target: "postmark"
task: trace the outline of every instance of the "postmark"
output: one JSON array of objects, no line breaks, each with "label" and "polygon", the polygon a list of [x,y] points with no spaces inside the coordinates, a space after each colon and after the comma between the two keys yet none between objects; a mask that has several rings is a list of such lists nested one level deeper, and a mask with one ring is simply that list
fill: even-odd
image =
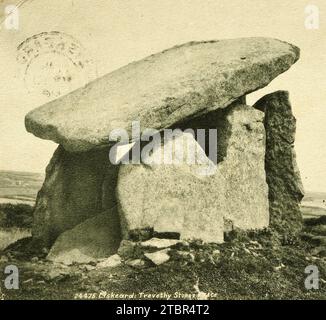
[{"label": "postmark", "polygon": [[92,80],[94,72],[94,66],[93,62],[89,57],[86,50],[80,42],[70,35],[56,31],[43,32],[28,38],[17,47],[17,59],[20,69],[20,73],[26,87],[29,92],[36,92],[50,98],[56,98],[77,88],[83,86],[87,83]]}]

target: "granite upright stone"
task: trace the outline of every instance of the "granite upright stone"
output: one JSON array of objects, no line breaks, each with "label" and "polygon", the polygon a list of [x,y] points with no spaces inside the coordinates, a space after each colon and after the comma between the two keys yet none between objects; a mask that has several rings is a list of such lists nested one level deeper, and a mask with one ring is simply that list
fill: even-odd
[{"label": "granite upright stone", "polygon": [[300,203],[304,195],[304,191],[298,167],[296,161],[296,156],[294,148],[296,125],[296,120],[293,115],[288,92],[284,91],[277,91],[261,98],[254,106],[256,108],[265,112],[264,122],[266,130],[266,155],[265,166],[267,182],[269,187],[270,225],[280,233],[290,235],[299,231],[302,227],[302,217],[300,209]]}]

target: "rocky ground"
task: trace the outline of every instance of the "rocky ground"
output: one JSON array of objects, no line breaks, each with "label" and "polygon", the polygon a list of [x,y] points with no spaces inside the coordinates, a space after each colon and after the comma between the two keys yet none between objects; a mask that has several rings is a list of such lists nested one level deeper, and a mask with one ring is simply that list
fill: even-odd
[{"label": "rocky ground", "polygon": [[[190,242],[170,240],[156,240],[132,242],[127,241],[120,247],[119,254],[108,259],[88,264],[76,264],[68,266],[49,262],[45,258],[47,252],[34,247],[28,238],[17,242],[0,255],[0,270],[10,263],[16,265],[20,272],[20,290],[9,290],[1,288],[2,298],[9,299],[149,299],[157,298],[182,299],[326,299],[326,217],[305,219],[305,228],[298,238],[280,238],[269,229],[259,232],[230,232],[224,244],[204,244],[196,241]],[[307,276],[304,269],[309,265],[317,265],[319,272],[319,289],[306,290],[304,283]]]}]

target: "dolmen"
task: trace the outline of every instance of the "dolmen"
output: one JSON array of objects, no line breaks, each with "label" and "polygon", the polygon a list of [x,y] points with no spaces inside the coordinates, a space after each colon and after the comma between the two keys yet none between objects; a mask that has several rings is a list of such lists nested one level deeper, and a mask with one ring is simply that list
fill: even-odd
[{"label": "dolmen", "polygon": [[271,38],[243,38],[230,40],[191,42],[169,49],[128,65],[93,81],[85,86],[33,110],[26,115],[25,122],[27,131],[42,139],[49,139],[59,144],[46,169],[45,181],[37,197],[34,214],[33,237],[50,249],[49,260],[59,260],[62,255],[78,256],[79,260],[98,259],[115,254],[122,240],[136,239],[145,234],[162,235],[179,239],[197,239],[207,242],[222,243],[226,232],[236,229],[253,230],[270,227],[285,235],[300,231],[302,220],[299,205],[304,193],[295,158],[294,144],[296,120],[292,114],[288,91],[279,91],[266,95],[252,106],[246,105],[246,95],[266,86],[276,77],[290,68],[299,58],[300,49],[288,43]]}]

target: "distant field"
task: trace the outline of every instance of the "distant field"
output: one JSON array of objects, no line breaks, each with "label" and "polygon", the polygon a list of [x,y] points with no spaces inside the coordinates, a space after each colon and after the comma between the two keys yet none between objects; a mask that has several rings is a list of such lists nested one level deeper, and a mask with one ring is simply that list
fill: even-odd
[{"label": "distant field", "polygon": [[301,210],[304,217],[307,218],[323,215],[326,215],[326,193],[320,192],[307,192],[301,204],[302,205]]},{"label": "distant field", "polygon": [[310,218],[323,215],[326,215],[326,209],[316,207],[302,206],[301,209],[302,214],[304,218]]},{"label": "distant field", "polygon": [[305,206],[316,207],[325,208],[326,210],[326,193],[320,192],[307,192],[303,200],[302,199],[302,204]]},{"label": "distant field", "polygon": [[313,192],[307,191],[305,195],[304,200],[314,199],[321,200],[326,200],[326,192]]},{"label": "distant field", "polygon": [[0,171],[0,203],[12,202],[13,203],[27,203],[31,204],[35,201],[37,193],[41,187],[44,179],[44,175],[39,173],[20,172],[10,171]]}]

